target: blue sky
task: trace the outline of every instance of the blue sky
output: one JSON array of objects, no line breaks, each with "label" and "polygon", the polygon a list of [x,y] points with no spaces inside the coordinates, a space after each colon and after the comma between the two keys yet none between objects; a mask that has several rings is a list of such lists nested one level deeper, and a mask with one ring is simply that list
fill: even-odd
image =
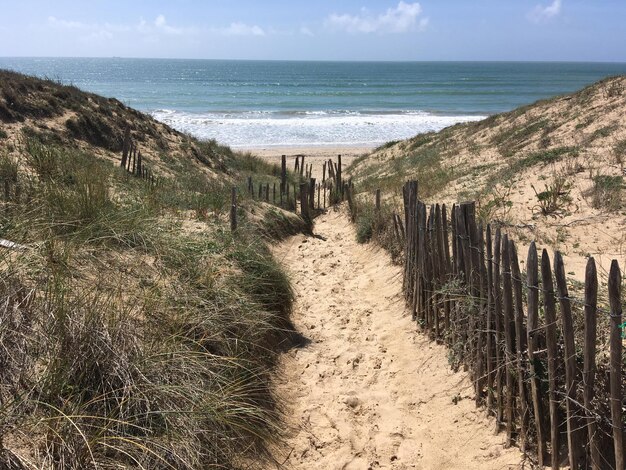
[{"label": "blue sky", "polygon": [[0,56],[94,56],[237,59],[374,60],[505,60],[626,61],[626,0],[424,0],[419,2],[387,0],[298,1],[274,0],[171,0],[167,1],[91,0],[76,1],[62,0],[0,0]]}]

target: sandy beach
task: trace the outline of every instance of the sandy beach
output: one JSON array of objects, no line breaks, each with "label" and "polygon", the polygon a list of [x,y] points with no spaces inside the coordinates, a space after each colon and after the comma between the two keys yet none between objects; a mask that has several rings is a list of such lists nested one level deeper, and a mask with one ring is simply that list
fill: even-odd
[{"label": "sandy beach", "polygon": [[374,146],[319,146],[297,147],[290,146],[280,147],[273,147],[268,147],[237,149],[243,151],[248,151],[255,155],[274,163],[280,163],[280,157],[286,154],[288,168],[294,169],[295,160],[296,156],[305,156],[305,165],[309,164],[313,164],[312,174],[314,178],[322,178],[322,163],[332,158],[335,162],[338,155],[342,155],[342,163],[344,168],[348,167],[354,159],[373,150]]}]

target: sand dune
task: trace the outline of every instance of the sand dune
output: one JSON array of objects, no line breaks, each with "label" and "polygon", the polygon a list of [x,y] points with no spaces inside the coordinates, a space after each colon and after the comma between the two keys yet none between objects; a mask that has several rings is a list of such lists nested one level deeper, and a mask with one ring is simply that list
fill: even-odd
[{"label": "sand dune", "polygon": [[292,319],[299,331],[311,341],[308,345],[285,354],[276,375],[278,394],[285,400],[289,430],[286,449],[282,449],[275,455],[278,468],[311,469],[503,469],[521,468],[523,457],[517,448],[504,449],[504,435],[494,435],[495,423],[473,404],[471,384],[466,374],[452,372],[448,366],[446,350],[421,335],[405,310],[401,292],[401,273],[382,249],[356,244],[354,229],[344,212],[332,210],[316,220],[315,232],[327,240],[297,235],[277,247],[275,253],[290,272],[298,297]]}]

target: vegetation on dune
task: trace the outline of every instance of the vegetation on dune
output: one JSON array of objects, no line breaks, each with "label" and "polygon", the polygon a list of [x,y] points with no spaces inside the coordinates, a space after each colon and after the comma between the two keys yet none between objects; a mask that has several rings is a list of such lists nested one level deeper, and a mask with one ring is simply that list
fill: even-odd
[{"label": "vegetation on dune", "polygon": [[419,183],[419,196],[422,201],[448,202],[477,201],[477,214],[483,223],[499,220],[506,224],[527,224],[528,220],[513,221],[514,218],[566,217],[578,212],[582,204],[586,204],[585,209],[617,214],[622,208],[623,177],[626,143],[623,114],[626,85],[626,77],[610,77],[573,94],[540,101],[481,121],[454,125],[437,133],[431,132],[398,142],[390,142],[377,148],[370,154],[357,158],[347,172],[360,193],[360,240],[367,240],[392,229],[392,217],[385,218],[385,224],[372,223],[374,199],[371,195],[378,188],[398,214],[402,211],[402,186],[407,180],[417,179]]},{"label": "vegetation on dune", "polygon": [[[116,150],[118,128],[103,120],[114,132],[100,132],[98,121],[80,114],[66,127],[71,139],[84,140],[92,147],[80,148],[66,135],[55,141],[38,130],[12,138],[11,149],[0,144],[0,237],[27,247],[18,251],[0,250],[0,467],[32,469],[49,468],[247,468],[250,458],[262,460],[281,435],[279,408],[270,390],[269,372],[280,349],[289,346],[291,328],[288,317],[293,297],[289,280],[268,251],[267,237],[279,238],[302,228],[301,219],[247,200],[243,190],[239,197],[239,228],[233,236],[227,219],[232,181],[243,184],[247,176],[274,183],[279,170],[251,156],[237,154],[213,141],[201,142],[183,138],[185,158],[175,158],[162,149],[158,187],[129,174],[110,158],[97,158],[92,148]],[[10,76],[0,87],[13,101],[9,108],[0,100],[2,119],[29,123],[31,117],[56,116],[89,100],[103,101],[71,87],[60,87],[66,94],[42,108],[18,83],[19,76]],[[24,79],[23,86],[59,87],[54,83]],[[209,160],[213,170],[228,167],[219,177],[212,176],[201,163]]]}]

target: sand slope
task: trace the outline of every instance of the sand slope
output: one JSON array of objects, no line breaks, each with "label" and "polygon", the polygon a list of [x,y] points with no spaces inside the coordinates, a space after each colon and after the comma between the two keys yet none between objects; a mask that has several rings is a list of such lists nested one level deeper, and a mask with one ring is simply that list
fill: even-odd
[{"label": "sand slope", "polygon": [[298,296],[293,319],[298,330],[311,341],[307,346],[293,350],[283,356],[277,376],[277,393],[285,402],[289,428],[288,446],[275,455],[278,468],[309,469],[496,469],[519,468],[523,458],[517,448],[503,449],[504,435],[494,435],[494,422],[474,405],[470,383],[465,373],[453,373],[448,366],[446,350],[421,335],[405,310],[401,294],[401,273],[399,268],[391,265],[388,256],[381,249],[356,244],[354,229],[343,212],[332,211],[316,220],[315,232],[327,240],[297,235],[276,248],[276,254],[290,272]]}]

